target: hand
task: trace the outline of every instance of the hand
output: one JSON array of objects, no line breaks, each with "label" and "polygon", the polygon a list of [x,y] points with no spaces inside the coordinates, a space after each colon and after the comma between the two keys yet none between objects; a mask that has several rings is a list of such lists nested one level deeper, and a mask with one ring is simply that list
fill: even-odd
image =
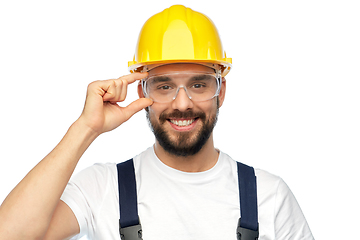
[{"label": "hand", "polygon": [[134,73],[119,78],[93,82],[89,84],[84,109],[79,119],[81,121],[93,130],[98,135],[105,132],[113,130],[129,119],[134,114],[144,108],[149,106],[153,103],[151,99],[143,98],[137,99],[126,107],[120,107],[117,103],[125,100],[127,93],[127,89],[128,85],[146,77],[148,73]]}]

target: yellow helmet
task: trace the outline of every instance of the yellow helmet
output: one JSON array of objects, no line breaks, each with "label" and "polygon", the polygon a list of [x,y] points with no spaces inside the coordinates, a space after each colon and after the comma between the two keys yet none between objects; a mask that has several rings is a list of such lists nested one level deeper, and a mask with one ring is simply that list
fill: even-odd
[{"label": "yellow helmet", "polygon": [[208,17],[201,13],[192,10],[181,5],[174,5],[153,16],[146,21],[140,32],[133,61],[128,62],[129,72],[138,72],[143,70],[144,66],[156,66],[171,63],[197,63],[207,65],[211,65],[215,64],[219,66],[223,77],[229,72],[232,66],[232,59],[226,57],[226,53],[223,50],[219,34],[213,22]]}]

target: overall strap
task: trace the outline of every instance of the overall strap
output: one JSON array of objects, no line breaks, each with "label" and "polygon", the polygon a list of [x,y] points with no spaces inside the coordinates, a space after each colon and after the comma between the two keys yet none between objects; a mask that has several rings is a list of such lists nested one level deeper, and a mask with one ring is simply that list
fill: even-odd
[{"label": "overall strap", "polygon": [[135,173],[134,169],[133,158],[124,162],[117,164],[118,179],[119,195],[119,207],[120,213],[119,226],[120,236],[122,240],[138,240],[142,239],[142,232],[141,225],[139,220],[137,204],[137,195]]},{"label": "overall strap", "polygon": [[237,162],[238,176],[239,189],[240,199],[240,205],[241,217],[238,222],[237,235],[237,240],[254,240],[258,239],[259,235],[258,219],[257,196],[256,176],[253,168],[239,162]]},{"label": "overall strap", "polygon": [[[128,161],[117,164],[119,193],[119,204],[120,214],[119,227],[120,235],[122,240],[142,240],[142,231],[139,219],[137,205],[137,198],[136,183],[133,159],[128,160]],[[240,200],[241,217],[238,222],[237,233],[237,240],[257,240],[259,235],[258,220],[256,178],[253,168],[238,162],[237,161],[238,176]]]}]

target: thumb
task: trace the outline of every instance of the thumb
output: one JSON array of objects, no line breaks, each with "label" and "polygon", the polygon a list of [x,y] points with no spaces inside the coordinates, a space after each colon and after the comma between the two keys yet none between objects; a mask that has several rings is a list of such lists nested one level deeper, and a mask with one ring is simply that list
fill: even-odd
[{"label": "thumb", "polygon": [[127,120],[131,117],[136,113],[145,108],[153,104],[153,102],[151,99],[147,98],[140,98],[131,103],[126,107],[125,107],[124,111],[126,119]]}]

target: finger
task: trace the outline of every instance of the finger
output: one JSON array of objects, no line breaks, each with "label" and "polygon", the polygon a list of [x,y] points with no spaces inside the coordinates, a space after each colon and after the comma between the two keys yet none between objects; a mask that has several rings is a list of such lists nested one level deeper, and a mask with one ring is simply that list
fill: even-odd
[{"label": "finger", "polygon": [[114,103],[115,102],[122,101],[126,98],[127,92],[127,88],[128,84],[130,84],[138,80],[145,78],[148,74],[149,73],[131,73],[133,74],[126,75],[121,77],[117,79],[112,79],[100,81],[95,81],[90,85],[94,86],[100,90],[99,94],[102,95],[104,101],[109,101]]},{"label": "finger", "polygon": [[127,75],[121,77],[113,80],[115,84],[115,89],[112,87],[114,87],[113,83],[109,89],[109,94],[106,94],[106,98],[104,98],[104,100],[112,102],[112,103],[124,101],[127,95],[127,90],[128,84],[130,84],[138,80],[145,78],[148,74],[148,73],[144,72],[146,73],[134,73]]},{"label": "finger", "polygon": [[104,96],[104,101],[109,101],[112,103],[120,102],[124,101],[127,95],[127,93],[128,83],[126,79],[115,79],[117,80],[113,80],[114,84],[111,84],[108,91],[107,92]]},{"label": "finger", "polygon": [[126,107],[125,106],[124,111],[126,119],[127,120],[131,117],[136,113],[145,108],[153,104],[153,102],[151,99],[145,98],[140,98],[130,104]]},{"label": "finger", "polygon": [[148,75],[148,73],[146,72],[142,73],[138,72],[134,73],[131,73],[131,74],[120,77],[119,79],[124,79],[126,80],[128,84],[130,84],[136,81],[136,80],[140,80],[147,77]]},{"label": "finger", "polygon": [[106,81],[102,81],[102,85],[100,86],[103,90],[104,91],[103,98],[104,101],[116,102],[116,98],[118,94],[119,96],[118,86],[119,84],[114,80],[104,80]]},{"label": "finger", "polygon": [[121,88],[121,90],[119,86],[120,91],[119,98],[120,101],[124,101],[126,99],[128,87],[128,83],[125,79],[124,81],[123,79]]},{"label": "finger", "polygon": [[109,85],[107,89],[104,89],[105,91],[103,98],[104,101],[108,101],[112,103],[120,102],[125,100],[127,93],[127,88],[128,84],[126,79],[124,79],[118,78],[120,79],[115,79],[105,80],[104,83],[105,81]]},{"label": "finger", "polygon": [[124,95],[123,92],[125,89],[125,96],[126,98],[127,85],[127,81],[125,80],[114,80],[115,87],[114,92],[113,98],[109,101],[112,103],[113,103],[119,102],[124,100],[126,99],[121,97]]}]

